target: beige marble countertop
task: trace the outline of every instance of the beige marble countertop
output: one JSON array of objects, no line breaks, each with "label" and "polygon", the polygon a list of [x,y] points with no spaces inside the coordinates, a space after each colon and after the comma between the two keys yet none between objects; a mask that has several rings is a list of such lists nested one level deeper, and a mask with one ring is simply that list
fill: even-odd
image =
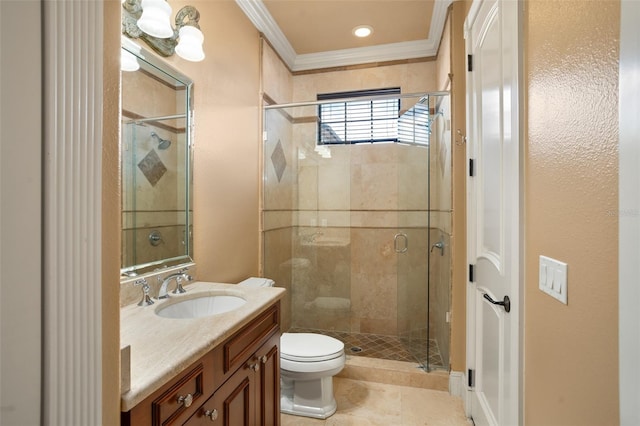
[{"label": "beige marble countertop", "polygon": [[[180,295],[172,295],[169,300],[157,301],[151,306],[141,307],[134,304],[121,308],[121,348],[130,345],[131,349],[130,389],[121,395],[121,411],[128,411],[212,349],[241,328],[282,297],[286,290],[276,287],[250,288],[229,284],[202,282],[194,282],[185,286],[187,293]],[[242,307],[229,312],[202,318],[186,319],[173,319],[163,318],[155,314],[156,310],[168,303],[174,303],[179,299],[190,299],[206,293],[237,295],[248,301]]]}]

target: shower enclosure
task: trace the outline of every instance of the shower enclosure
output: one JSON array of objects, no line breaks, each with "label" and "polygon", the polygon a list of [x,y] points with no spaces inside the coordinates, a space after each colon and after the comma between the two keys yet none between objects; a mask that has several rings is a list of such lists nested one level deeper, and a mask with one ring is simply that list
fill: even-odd
[{"label": "shower enclosure", "polygon": [[[449,340],[451,204],[451,143],[448,92],[385,96],[265,106],[264,125],[262,209],[263,273],[288,290],[282,305],[283,329],[293,332],[310,331],[330,335],[344,341],[347,354],[419,363],[425,369],[449,369]],[[369,119],[382,110],[392,115],[379,121]],[[368,118],[363,120],[359,112],[367,110]]]}]

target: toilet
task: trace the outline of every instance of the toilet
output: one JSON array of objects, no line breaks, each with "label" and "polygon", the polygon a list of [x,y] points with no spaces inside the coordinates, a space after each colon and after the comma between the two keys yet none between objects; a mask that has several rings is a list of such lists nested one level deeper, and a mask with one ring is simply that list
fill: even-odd
[{"label": "toilet", "polygon": [[281,412],[288,414],[324,419],[335,413],[337,407],[333,392],[333,376],[337,374],[344,368],[345,360],[344,343],[334,338],[316,333],[283,333],[281,339],[280,353],[281,379]]},{"label": "toilet", "polygon": [[[344,368],[346,359],[343,343],[335,338],[315,333],[282,333],[280,347],[281,391],[281,412],[288,414],[324,419],[335,413],[337,407],[333,391],[333,376],[337,374]],[[273,286],[274,282],[269,279],[252,277],[238,284],[247,287],[256,287]]]}]

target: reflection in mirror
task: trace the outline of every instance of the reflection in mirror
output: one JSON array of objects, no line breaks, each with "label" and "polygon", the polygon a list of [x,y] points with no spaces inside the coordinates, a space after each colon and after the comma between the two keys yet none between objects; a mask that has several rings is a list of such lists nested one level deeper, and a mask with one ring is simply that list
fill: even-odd
[{"label": "reflection in mirror", "polygon": [[122,275],[131,276],[178,264],[191,262],[193,257],[192,240],[191,164],[192,156],[191,150],[193,89],[191,80],[145,50],[123,38],[121,167],[122,191],[122,247],[121,270]]}]

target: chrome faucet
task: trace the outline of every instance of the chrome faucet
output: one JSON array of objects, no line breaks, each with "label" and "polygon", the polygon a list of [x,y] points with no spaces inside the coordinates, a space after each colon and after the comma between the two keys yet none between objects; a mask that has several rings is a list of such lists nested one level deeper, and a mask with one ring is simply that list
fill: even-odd
[{"label": "chrome faucet", "polygon": [[443,256],[444,256],[444,249],[445,245],[443,241],[441,241],[434,243],[431,247],[431,248],[430,252],[434,252],[432,251],[437,248],[438,249],[440,250],[440,255]]},{"label": "chrome faucet", "polygon": [[148,306],[154,304],[154,303],[149,296],[149,292],[150,288],[148,283],[146,279],[144,278],[140,278],[134,282],[135,287],[136,286],[142,286],[143,294],[142,299],[138,304],[138,306]]},{"label": "chrome faucet", "polygon": [[162,282],[158,295],[158,299],[165,299],[169,297],[168,292],[168,286],[171,281],[174,280],[176,281],[176,287],[173,292],[175,294],[181,294],[187,292],[182,286],[183,280],[188,282],[192,280],[192,277],[185,272],[189,269],[187,268],[183,268],[177,272],[167,276],[162,280],[159,276],[157,281]]}]

